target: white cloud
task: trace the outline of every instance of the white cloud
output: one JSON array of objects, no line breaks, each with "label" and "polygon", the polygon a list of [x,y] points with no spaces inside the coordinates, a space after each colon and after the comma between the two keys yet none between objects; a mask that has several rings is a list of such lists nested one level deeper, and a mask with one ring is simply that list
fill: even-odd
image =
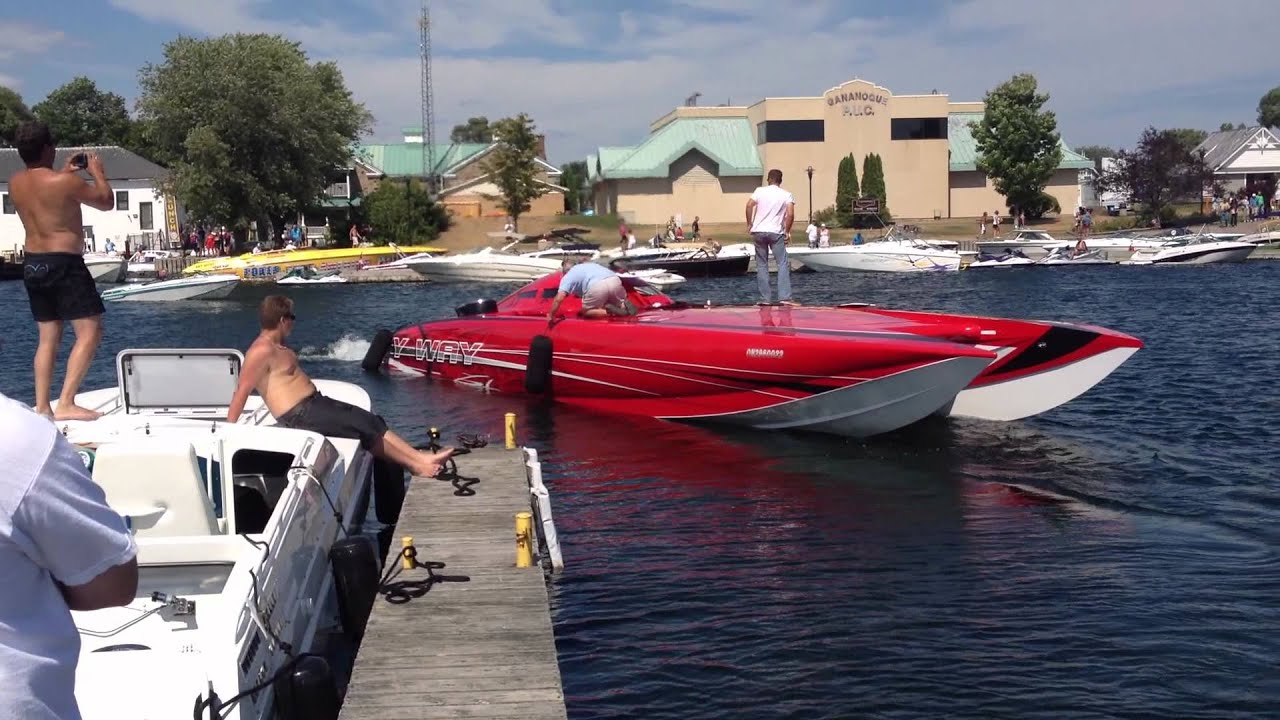
[{"label": "white cloud", "polygon": [[[0,60],[9,65],[17,65],[30,61],[33,57],[38,57],[68,41],[65,33],[18,21],[0,19]],[[0,70],[0,85],[16,90],[22,87],[22,77]]]},{"label": "white cloud", "polygon": [[[787,5],[761,0],[682,0],[696,12],[662,11],[640,2],[606,20],[593,5],[575,13],[547,0],[474,0],[466,3],[433,3],[433,68],[438,136],[445,139],[451,126],[472,115],[499,117],[527,111],[547,134],[550,154],[559,161],[580,158],[597,145],[635,143],[644,137],[648,123],[699,90],[704,104],[755,102],[765,96],[816,95],[857,75],[901,93],[943,92],[958,100],[980,100],[985,91],[1019,71],[1037,75],[1068,143],[1131,143],[1145,125],[1216,128],[1221,121],[1252,121],[1257,99],[1275,82],[1245,56],[1234,60],[1216,38],[1208,46],[1203,34],[1207,19],[1238,48],[1271,47],[1271,29],[1280,23],[1280,2],[1218,4],[1207,17],[1201,1],[1165,0],[1159,4],[1085,0],[964,0],[915,18],[893,18],[882,12],[856,14],[839,0]],[[334,53],[352,90],[378,118],[378,136],[391,140],[402,126],[419,124],[416,0],[369,0],[363,22],[376,21],[379,27],[353,30],[338,20],[318,18],[287,23],[261,19],[262,0],[111,0],[119,8],[205,34],[235,31],[280,32],[304,43],[313,58]],[[709,10],[732,19],[713,22],[695,20]],[[560,48],[534,54],[529,46]]]}]

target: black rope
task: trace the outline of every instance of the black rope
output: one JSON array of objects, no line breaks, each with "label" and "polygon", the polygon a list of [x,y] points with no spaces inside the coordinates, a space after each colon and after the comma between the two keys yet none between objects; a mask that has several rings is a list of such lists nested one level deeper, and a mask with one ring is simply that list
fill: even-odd
[{"label": "black rope", "polygon": [[333,512],[333,516],[337,522],[339,528],[344,536],[349,537],[349,533],[344,523],[342,515],[328,492],[327,488],[323,482],[312,472],[310,468],[304,465],[294,465],[289,468],[290,471],[298,469],[305,470],[320,488],[326,500]]},{"label": "black rope", "polygon": [[[435,570],[445,568],[445,563],[433,561],[424,562],[418,561],[416,548],[411,545],[402,549],[392,561],[380,581],[378,591],[387,602],[394,604],[403,604],[426,595],[434,584],[446,582],[469,582],[469,576],[454,576],[436,575]],[[408,559],[414,569],[425,569],[428,577],[418,580],[401,580],[392,582],[404,569],[400,560]]]}]

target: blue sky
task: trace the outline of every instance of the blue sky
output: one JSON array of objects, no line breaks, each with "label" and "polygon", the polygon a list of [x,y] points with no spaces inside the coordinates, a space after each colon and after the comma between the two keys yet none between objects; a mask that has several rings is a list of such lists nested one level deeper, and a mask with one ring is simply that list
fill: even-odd
[{"label": "blue sky", "polygon": [[[748,104],[766,96],[816,95],[855,76],[876,82],[899,94],[941,92],[956,100],[980,100],[985,91],[1018,71],[1037,74],[1068,144],[1130,145],[1145,126],[1217,128],[1221,122],[1254,122],[1258,97],[1280,82],[1274,58],[1275,28],[1280,26],[1280,1],[1255,0],[1206,6],[1199,0],[954,0],[790,0],[433,0],[434,71],[438,137],[472,114],[495,118],[528,111],[548,137],[548,152],[555,163],[581,158],[598,145],[634,144],[643,138],[648,124],[697,90],[703,104]],[[418,124],[417,0],[54,0],[61,11],[55,20],[48,3],[0,4],[0,82],[18,90],[30,104],[80,73],[133,101],[138,67],[160,59],[163,43],[179,34],[208,35],[229,32],[277,32],[301,42],[312,58],[336,60],[354,93],[376,115],[375,139],[395,140],[401,127]]]}]

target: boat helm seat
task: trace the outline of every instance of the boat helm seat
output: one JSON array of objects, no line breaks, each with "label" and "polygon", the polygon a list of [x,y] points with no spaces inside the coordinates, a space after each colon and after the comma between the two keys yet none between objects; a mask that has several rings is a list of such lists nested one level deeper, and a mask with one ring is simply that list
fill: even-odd
[{"label": "boat helm seat", "polygon": [[221,534],[220,526],[199,469],[199,462],[192,444],[157,438],[148,438],[100,445],[97,449],[92,474],[93,478],[104,490],[108,505],[124,517],[137,537],[177,537]]}]

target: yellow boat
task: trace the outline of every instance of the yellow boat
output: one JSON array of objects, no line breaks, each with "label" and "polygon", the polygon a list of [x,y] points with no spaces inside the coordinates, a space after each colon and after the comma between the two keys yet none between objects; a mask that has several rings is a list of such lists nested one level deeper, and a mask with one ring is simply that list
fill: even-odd
[{"label": "yellow boat", "polygon": [[419,253],[438,254],[448,252],[445,248],[426,246],[396,247],[389,246],[352,248],[318,248],[270,251],[204,259],[184,268],[183,274],[190,275],[200,273],[232,273],[246,280],[271,280],[298,267],[312,266],[317,271],[351,269],[390,262],[402,257]]}]

